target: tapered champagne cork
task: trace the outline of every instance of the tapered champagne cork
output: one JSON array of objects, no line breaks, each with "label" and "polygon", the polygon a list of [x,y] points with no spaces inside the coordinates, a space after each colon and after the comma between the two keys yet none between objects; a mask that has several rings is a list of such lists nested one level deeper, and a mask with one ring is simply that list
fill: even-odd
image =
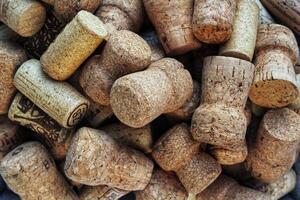
[{"label": "tapered champagne cork", "polygon": [[196,38],[201,41],[207,43],[218,44],[223,43],[230,39],[233,29],[234,20],[236,8],[236,0],[217,1],[211,0],[195,0],[194,4],[193,21],[193,32]]},{"label": "tapered champagne cork", "polygon": [[130,31],[122,30],[123,31],[118,31],[111,35],[101,55],[97,55],[88,60],[83,69],[80,75],[79,80],[81,86],[86,94],[94,101],[102,105],[110,105],[110,100],[109,96],[111,88],[114,82],[120,77],[133,72],[142,70],[147,67],[150,62],[151,50],[147,43],[138,35]]},{"label": "tapered champagne cork", "polygon": [[191,135],[189,131],[189,127],[185,124],[180,124],[175,126],[171,129],[166,132],[156,143],[153,148],[152,155],[154,159],[163,170],[168,171],[174,171],[185,188],[187,192],[195,195],[201,192],[207,187],[218,177],[221,172],[221,168],[219,164],[209,155],[203,152],[200,152],[200,143],[193,140]]},{"label": "tapered champagne cork", "polygon": [[129,193],[129,191],[121,190],[122,189],[113,188],[106,186],[101,185],[99,186],[93,186],[95,187],[89,186],[84,186],[84,188],[80,191],[80,195],[79,196],[80,200],[96,200],[94,199],[101,200],[117,200],[123,196]]},{"label": "tapered champagne cork", "polygon": [[66,128],[70,128],[76,125],[84,116],[87,110],[89,105],[89,101],[79,93],[70,85],[67,83],[54,81],[44,74],[39,61],[34,59],[32,59],[22,64],[22,65],[18,70],[15,75],[14,79],[14,83],[15,87],[36,105],[56,121],[62,126]]},{"label": "tapered champagne cork", "polygon": [[219,55],[233,57],[249,61],[252,61],[253,56],[254,52],[257,34],[257,31],[259,23],[259,8],[255,2],[251,0],[237,0],[237,9],[235,17],[232,35],[229,41],[228,41],[221,47],[219,51]]},{"label": "tapered champagne cork", "polygon": [[147,42],[151,49],[151,57],[150,62],[152,63],[161,59],[165,57],[165,53],[163,48],[155,31],[149,31],[142,34],[143,39]]},{"label": "tapered champagne cork", "polygon": [[72,135],[73,130],[71,129],[62,128],[59,124],[43,111],[31,102],[30,100],[20,93],[17,93],[10,107],[8,115],[9,119],[15,122],[32,130],[37,134],[37,138],[43,142],[50,151],[54,157],[56,159],[60,160],[65,158],[67,151],[71,141]]},{"label": "tapered champagne cork", "polygon": [[275,19],[273,17],[270,13],[262,3],[262,0],[255,0],[255,1],[258,6],[260,10],[259,14],[260,18],[260,24],[266,24],[275,23]]},{"label": "tapered champagne cork", "polygon": [[154,26],[158,34],[160,40],[165,50],[168,55],[178,55],[183,54],[196,49],[200,47],[200,44],[194,36],[193,33],[192,26],[193,0],[183,0],[179,1],[173,0],[172,1],[166,0],[143,0],[146,11],[150,20]]},{"label": "tapered champagne cork", "polygon": [[110,187],[114,187],[119,189],[131,191],[138,190],[143,190],[149,182],[152,174],[153,164],[148,158],[141,153],[133,149],[120,145],[108,134],[102,131],[84,127],[77,131],[73,139],[67,155],[65,166],[65,173],[68,178],[76,182],[91,186],[102,185],[106,185]]},{"label": "tapered champagne cork", "polygon": [[46,149],[38,142],[29,142],[21,145],[16,148],[8,154],[5,157],[1,162],[0,167],[0,171],[1,175],[7,184],[9,188],[19,195],[23,200],[32,200],[36,199],[45,200],[78,200],[78,198],[74,192],[70,188],[66,181],[56,168],[54,160],[50,156]]},{"label": "tapered champagne cork", "polygon": [[153,174],[149,184],[148,185],[144,190],[135,192],[136,200],[167,200],[171,199],[182,200],[186,200],[187,198],[187,194],[184,188],[178,180],[177,177],[172,174],[159,169],[154,169]]},{"label": "tapered champagne cork", "polygon": [[8,112],[9,106],[16,91],[16,89],[13,84],[13,77],[15,72],[22,63],[26,61],[27,58],[26,53],[21,47],[16,44],[12,42],[1,40],[0,43],[0,72],[1,76],[0,81],[0,114],[5,114]]},{"label": "tapered champagne cork", "polygon": [[192,96],[193,84],[191,76],[181,63],[174,59],[170,58],[164,58],[150,65],[147,70],[130,74],[119,78],[113,85],[110,96],[111,104],[114,113],[120,121],[129,126],[136,128],[144,126],[149,123],[160,115],[164,113],[172,112],[178,109]]},{"label": "tapered champagne cork", "polygon": [[267,183],[271,183],[278,180],[282,176],[290,169],[295,161],[295,155],[296,155],[300,137],[300,128],[299,124],[300,116],[296,113],[292,111],[287,108],[282,109],[267,111],[262,121],[253,145],[250,145],[249,153],[245,163],[247,168],[253,177],[263,182]]},{"label": "tapered champagne cork", "polygon": [[100,126],[101,124],[105,122],[113,116],[113,112],[110,106],[103,106],[91,100],[90,101],[90,105],[88,113],[86,117],[85,118],[87,122],[92,128],[96,128]]}]

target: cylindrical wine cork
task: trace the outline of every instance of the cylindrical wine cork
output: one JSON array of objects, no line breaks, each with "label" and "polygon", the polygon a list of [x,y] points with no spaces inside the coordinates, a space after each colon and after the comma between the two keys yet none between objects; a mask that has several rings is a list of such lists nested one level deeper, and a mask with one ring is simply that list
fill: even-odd
[{"label": "cylindrical wine cork", "polygon": [[300,138],[300,126],[299,124],[300,116],[287,108],[282,109],[267,111],[262,121],[253,145],[250,145],[249,153],[245,163],[247,169],[251,172],[252,176],[261,181],[266,183],[270,183],[276,181],[288,171],[292,166],[295,160],[295,154],[296,154]]},{"label": "cylindrical wine cork", "polygon": [[194,4],[193,21],[193,32],[196,38],[201,41],[207,43],[218,44],[223,43],[230,39],[231,35],[233,31],[233,26],[236,8],[236,0],[217,1],[211,0],[195,0]]},{"label": "cylindrical wine cork", "polygon": [[16,91],[16,89],[13,84],[13,77],[15,72],[19,66],[20,65],[24,62],[25,62],[27,58],[26,53],[21,47],[14,43],[6,41],[0,41],[0,72],[1,76],[0,81],[0,116],[1,114],[5,114],[8,112],[9,106]]},{"label": "cylindrical wine cork", "polygon": [[138,151],[120,145],[112,139],[109,135],[102,131],[85,127],[78,130],[73,139],[67,155],[65,166],[65,173],[67,177],[74,181],[87,185],[95,186],[98,185],[105,185],[128,191],[142,190],[146,187],[150,180],[153,168],[153,163],[148,158]]},{"label": "cylindrical wine cork", "polygon": [[14,84],[18,90],[22,93],[34,103],[62,126],[66,128],[70,128],[77,124],[84,116],[87,110],[89,105],[89,101],[79,93],[70,85],[67,83],[54,81],[44,74],[39,61],[32,59],[22,64],[16,73],[14,79]]},{"label": "cylindrical wine cork", "polygon": [[38,139],[42,141],[48,148],[54,157],[56,159],[60,160],[65,158],[67,151],[71,141],[72,135],[73,130],[71,129],[62,128],[57,122],[50,117],[43,111],[31,102],[30,100],[20,93],[17,93],[10,107],[8,115],[9,119],[17,123],[30,129],[36,133],[38,137]]},{"label": "cylindrical wine cork", "polygon": [[275,23],[275,20],[269,12],[261,2],[263,0],[255,0],[255,1],[258,6],[260,10],[259,14],[260,18],[260,24],[266,24]]},{"label": "cylindrical wine cork", "polygon": [[120,121],[129,126],[136,128],[144,126],[149,123],[160,115],[164,113],[172,112],[178,109],[191,97],[193,89],[193,84],[191,76],[181,63],[174,59],[170,58],[165,58],[151,64],[147,70],[127,75],[120,78],[113,85],[110,96],[111,104],[114,113]]},{"label": "cylindrical wine cork", "polygon": [[70,188],[66,181],[56,168],[54,160],[50,156],[46,149],[38,142],[29,142],[19,146],[5,156],[0,165],[0,171],[1,175],[7,184],[9,188],[19,195],[23,200],[35,200],[33,199],[48,200],[60,199],[67,200],[78,200],[78,198],[74,192]]},{"label": "cylindrical wine cork", "polygon": [[113,116],[113,112],[110,106],[103,106],[91,100],[90,101],[90,105],[88,113],[86,117],[85,118],[90,127],[95,128],[99,127],[100,125],[109,119]]},{"label": "cylindrical wine cork", "polygon": [[0,20],[7,25],[13,30],[23,37],[29,37],[33,35],[38,32],[43,25],[46,17],[46,11],[42,4],[34,0],[1,0],[0,5]]},{"label": "cylindrical wine cork", "polygon": [[253,56],[256,42],[257,31],[259,23],[259,8],[255,2],[251,0],[237,0],[237,10],[234,22],[233,32],[231,37],[229,41],[227,42],[220,48],[219,55],[233,57],[249,61],[252,61]]},{"label": "cylindrical wine cork", "polygon": [[138,35],[130,31],[122,30],[123,31],[118,31],[111,35],[101,55],[97,55],[92,57],[84,66],[79,79],[80,84],[86,94],[94,101],[102,105],[110,105],[110,99],[109,97],[111,88],[114,82],[120,77],[133,72],[142,70],[147,67],[150,62],[151,50],[147,43]]},{"label": "cylindrical wine cork", "polygon": [[189,131],[189,127],[185,124],[181,124],[175,126],[162,136],[153,147],[152,155],[155,160],[160,166],[160,167],[166,171],[175,171],[179,179],[189,194],[197,194],[201,192],[217,178],[221,172],[221,167],[212,157],[207,154],[203,152],[199,152],[200,148],[200,143],[193,140],[191,135]]},{"label": "cylindrical wine cork", "polygon": [[2,24],[1,26],[0,24],[0,40],[15,41],[19,38],[18,34],[15,32],[10,28],[6,25]]},{"label": "cylindrical wine cork", "polygon": [[82,190],[81,188],[80,194],[79,196],[80,200],[117,200],[123,196],[129,193],[129,191],[121,190],[122,189],[113,188],[106,186],[101,185],[99,186],[93,186],[95,187],[89,186],[84,186]]},{"label": "cylindrical wine cork", "polygon": [[178,55],[183,54],[196,49],[200,47],[200,44],[193,35],[192,26],[193,0],[179,0],[181,1],[173,0],[143,0],[148,16],[151,21],[155,27],[158,34],[160,40],[165,50],[168,55]]},{"label": "cylindrical wine cork", "polygon": [[157,36],[155,31],[150,31],[142,34],[143,39],[147,42],[151,49],[151,56],[150,63],[156,62],[157,61],[165,57],[165,53],[163,47],[162,47],[160,42],[158,36]]}]

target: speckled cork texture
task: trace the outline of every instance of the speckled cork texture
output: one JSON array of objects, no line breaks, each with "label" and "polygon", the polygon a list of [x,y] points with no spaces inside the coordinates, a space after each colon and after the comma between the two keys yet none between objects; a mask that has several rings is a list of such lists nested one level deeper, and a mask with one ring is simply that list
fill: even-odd
[{"label": "speckled cork texture", "polygon": [[200,47],[199,41],[194,37],[192,27],[193,0],[143,0],[146,11],[150,20],[154,26],[158,34],[160,40],[165,50],[168,55],[178,55],[183,54],[196,49]]},{"label": "speckled cork texture", "polygon": [[164,113],[172,112],[178,109],[191,97],[193,90],[193,84],[191,76],[181,63],[174,59],[170,58],[164,58],[150,65],[147,70],[130,74],[119,78],[113,85],[110,96],[111,104],[114,113],[120,121],[129,126],[136,128],[144,126],[149,123],[160,115]]},{"label": "speckled cork texture", "polygon": [[152,63],[157,61],[165,57],[166,57],[165,53],[163,48],[155,31],[148,31],[142,34],[143,39],[147,42],[151,49],[151,55],[150,62]]},{"label": "speckled cork texture", "polygon": [[150,64],[151,50],[148,44],[138,35],[130,31],[122,30],[123,31],[118,31],[111,35],[101,55],[96,55],[89,59],[83,68],[81,73],[79,79],[80,84],[86,94],[94,101],[102,105],[110,105],[110,94],[111,88],[114,82],[120,77],[133,72],[142,70]]},{"label": "speckled cork texture", "polygon": [[62,81],[68,79],[80,66],[96,49],[100,44],[107,36],[107,32],[103,24],[97,17],[86,11],[80,11],[58,36],[55,40],[41,57],[41,64],[45,72],[53,79]]},{"label": "speckled cork texture", "polygon": [[51,79],[43,73],[39,60],[32,59],[22,64],[16,73],[14,77],[14,84],[16,88],[36,105],[56,121],[62,126],[66,128],[71,128],[77,124],[84,116],[88,109],[89,105],[89,101],[78,92],[70,85],[64,82],[58,82]]},{"label": "speckled cork texture", "polygon": [[234,23],[232,35],[229,41],[228,41],[221,47],[219,51],[219,55],[233,57],[249,61],[252,61],[253,56],[254,52],[257,34],[257,31],[259,23],[259,8],[255,2],[251,0],[237,0],[237,9],[235,18]]},{"label": "speckled cork texture", "polygon": [[300,137],[300,128],[299,123],[300,118],[298,114],[292,111],[287,108],[282,109],[267,111],[261,123],[256,137],[254,141],[254,144],[250,146],[248,156],[245,163],[246,168],[250,172],[252,176],[261,181],[266,183],[270,183],[276,181],[287,172],[292,166],[295,161],[295,155],[296,155]]},{"label": "speckled cork texture", "polygon": [[128,193],[130,192],[128,191],[122,190],[101,185],[99,186],[93,186],[95,187],[89,186],[85,186],[80,190],[80,194],[79,196],[80,200],[117,200]]},{"label": "speckled cork texture", "polygon": [[65,166],[65,173],[68,178],[76,182],[92,186],[101,185],[105,185],[128,191],[143,190],[149,182],[152,174],[153,164],[148,158],[141,153],[133,149],[118,144],[109,134],[99,130],[83,127],[78,130],[73,139],[67,155]]},{"label": "speckled cork texture", "polygon": [[154,159],[163,170],[168,171],[174,171],[185,188],[187,192],[195,195],[201,192],[217,178],[221,172],[221,168],[219,164],[209,155],[203,152],[200,152],[200,143],[193,140],[191,135],[189,131],[189,127],[185,124],[180,124],[175,126],[171,129],[166,132],[156,143],[153,148],[152,155]]},{"label": "speckled cork texture", "polygon": [[13,84],[13,77],[15,72],[22,63],[26,61],[27,57],[25,51],[21,47],[16,44],[12,42],[1,40],[0,43],[0,72],[1,76],[0,83],[0,114],[5,114],[8,112],[9,106],[16,91],[16,89]]},{"label": "speckled cork texture", "polygon": [[217,44],[223,43],[230,39],[231,35],[233,31],[233,26],[236,8],[236,0],[215,1],[213,0],[194,0],[193,24],[193,32],[196,38],[201,41],[206,43]]},{"label": "speckled cork texture", "polygon": [[16,148],[8,154],[5,157],[1,162],[0,167],[0,171],[1,175],[7,184],[9,188],[19,195],[22,200],[38,200],[36,199],[45,200],[78,200],[78,198],[74,192],[70,188],[66,181],[56,168],[54,160],[50,156],[46,149],[38,142],[29,142],[21,145]]},{"label": "speckled cork texture", "polygon": [[260,10],[259,17],[260,15],[260,24],[266,24],[275,23],[275,19],[273,17],[270,13],[262,3],[262,0],[255,0],[255,1],[258,6]]}]

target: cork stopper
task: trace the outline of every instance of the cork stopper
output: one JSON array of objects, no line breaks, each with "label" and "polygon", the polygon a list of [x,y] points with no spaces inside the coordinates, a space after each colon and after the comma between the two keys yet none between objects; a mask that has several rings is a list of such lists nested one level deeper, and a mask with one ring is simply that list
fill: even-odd
[{"label": "cork stopper", "polygon": [[255,0],[255,1],[258,6],[260,10],[259,14],[260,18],[260,24],[268,24],[275,23],[275,19],[273,17],[270,13],[262,3],[262,1],[260,0]]},{"label": "cork stopper", "polygon": [[101,200],[117,200],[123,196],[129,193],[129,191],[127,191],[119,189],[101,185],[99,186],[95,186],[93,187],[89,186],[85,186],[80,190],[80,194],[79,196],[80,200],[96,200],[94,199]]},{"label": "cork stopper", "polygon": [[196,38],[201,41],[207,43],[218,44],[223,43],[230,39],[231,35],[233,31],[233,26],[236,8],[236,0],[221,1],[217,1],[209,0],[207,1],[197,0],[194,2],[193,23],[193,32]]},{"label": "cork stopper", "polygon": [[130,74],[119,78],[113,85],[110,96],[111,104],[114,113],[120,121],[129,126],[136,128],[144,126],[162,114],[174,111],[180,108],[192,95],[193,85],[191,76],[181,63],[174,59],[170,58],[165,58],[151,64],[147,70]]},{"label": "cork stopper", "polygon": [[138,35],[132,32],[126,30],[122,30],[115,33],[111,35],[101,55],[97,55],[88,60],[83,69],[80,75],[79,80],[81,86],[86,94],[94,101],[102,105],[106,105],[106,106],[110,104],[110,94],[111,88],[114,82],[120,77],[133,72],[142,70],[147,67],[150,62],[151,50],[147,43]]},{"label": "cork stopper", "polygon": [[16,73],[14,79],[14,83],[15,87],[36,105],[56,121],[62,126],[66,128],[71,128],[77,124],[84,116],[88,108],[89,104],[88,100],[84,97],[71,86],[67,83],[63,82],[58,82],[51,79],[43,73],[39,60],[32,59],[22,64]]},{"label": "cork stopper", "polygon": [[128,191],[142,190],[146,187],[150,180],[153,168],[153,163],[145,156],[141,153],[132,149],[120,145],[114,141],[114,139],[104,132],[99,130],[83,127],[78,130],[73,139],[67,155],[65,166],[65,173],[68,178],[76,182],[92,186],[101,185],[105,185]]},{"label": "cork stopper", "polygon": [[4,157],[0,165],[0,172],[3,178],[7,184],[9,188],[19,195],[23,200],[37,199],[44,200],[55,199],[74,200],[78,198],[74,192],[70,188],[66,181],[56,168],[54,160],[50,156],[46,149],[38,142],[29,142],[21,145],[16,148]]},{"label": "cork stopper", "polygon": [[193,34],[192,25],[193,0],[172,1],[164,0],[143,0],[146,11],[150,20],[154,26],[158,34],[160,40],[165,50],[168,55],[178,55],[183,54],[196,49],[200,47],[200,44],[194,36]]},{"label": "cork stopper", "polygon": [[8,112],[9,106],[16,91],[16,89],[13,84],[13,77],[15,72],[19,66],[20,65],[24,62],[25,62],[27,58],[26,53],[21,47],[16,44],[12,42],[1,40],[0,43],[0,72],[1,76],[0,83],[0,116],[1,114],[5,114]]},{"label": "cork stopper", "polygon": [[151,49],[151,56],[150,63],[152,63],[157,61],[165,57],[165,53],[163,47],[162,47],[158,37],[155,31],[149,31],[142,34],[143,39],[145,40],[150,47]]}]

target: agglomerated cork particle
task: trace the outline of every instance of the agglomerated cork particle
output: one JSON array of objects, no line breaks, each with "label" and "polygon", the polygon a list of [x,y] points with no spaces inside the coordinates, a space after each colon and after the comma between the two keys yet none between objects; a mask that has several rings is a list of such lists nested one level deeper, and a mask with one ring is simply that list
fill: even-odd
[{"label": "agglomerated cork particle", "polygon": [[89,186],[85,186],[80,190],[80,194],[79,196],[80,200],[96,200],[94,199],[101,200],[117,200],[123,196],[130,192],[131,191],[120,190],[122,189],[113,188],[106,186],[101,185],[99,186],[93,186],[95,187]]},{"label": "agglomerated cork particle", "polygon": [[260,24],[268,24],[275,23],[275,19],[273,17],[270,13],[262,3],[262,0],[255,0],[255,1],[258,6],[260,10],[259,14],[260,18]]},{"label": "agglomerated cork particle", "polygon": [[161,59],[165,57],[165,53],[163,48],[155,31],[149,31],[142,34],[143,39],[147,42],[151,49],[151,56],[150,63],[152,63]]}]

